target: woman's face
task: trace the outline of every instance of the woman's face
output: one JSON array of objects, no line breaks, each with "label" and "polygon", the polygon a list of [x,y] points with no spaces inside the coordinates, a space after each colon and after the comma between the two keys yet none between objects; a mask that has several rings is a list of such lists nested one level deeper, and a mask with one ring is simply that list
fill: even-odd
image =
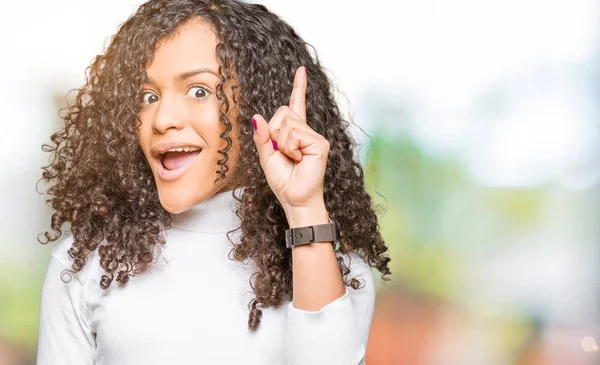
[{"label": "woman's face", "polygon": [[[228,164],[230,168],[227,179],[214,184],[216,173],[220,168],[216,162],[224,156],[216,151],[226,148],[226,141],[219,136],[225,128],[219,121],[219,100],[215,97],[216,85],[219,81],[218,70],[219,63],[215,53],[216,39],[210,27],[199,20],[194,20],[184,25],[173,37],[166,38],[159,44],[152,61],[146,68],[148,79],[143,85],[143,104],[140,114],[139,143],[152,170],[157,187],[161,204],[168,212],[179,213],[207,199],[220,190],[227,190],[226,185],[237,161],[234,149],[230,149]],[[235,143],[238,130],[234,124],[230,136]],[[236,119],[229,117],[232,122]]]}]

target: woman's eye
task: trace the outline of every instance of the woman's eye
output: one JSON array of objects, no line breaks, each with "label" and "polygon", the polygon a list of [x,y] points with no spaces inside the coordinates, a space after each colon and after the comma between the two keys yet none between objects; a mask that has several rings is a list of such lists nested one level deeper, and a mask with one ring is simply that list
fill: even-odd
[{"label": "woman's eye", "polygon": [[146,105],[154,103],[158,101],[158,96],[155,94],[151,92],[145,92],[143,95],[143,104]]},{"label": "woman's eye", "polygon": [[197,86],[194,86],[189,89],[187,93],[187,96],[194,98],[199,99],[205,98],[208,94],[208,93],[205,88]]}]

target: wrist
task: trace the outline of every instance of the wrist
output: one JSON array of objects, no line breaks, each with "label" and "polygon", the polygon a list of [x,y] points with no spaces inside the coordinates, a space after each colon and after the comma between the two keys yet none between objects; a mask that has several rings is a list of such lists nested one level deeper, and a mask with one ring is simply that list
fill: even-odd
[{"label": "wrist", "polygon": [[285,211],[286,216],[289,227],[292,228],[302,227],[316,225],[329,223],[329,219],[327,211],[324,204],[316,206],[308,207],[297,207],[291,208]]}]

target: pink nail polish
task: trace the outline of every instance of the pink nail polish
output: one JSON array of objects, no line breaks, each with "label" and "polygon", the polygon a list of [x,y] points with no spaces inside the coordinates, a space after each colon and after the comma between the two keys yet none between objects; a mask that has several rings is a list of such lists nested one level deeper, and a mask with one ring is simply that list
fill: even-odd
[{"label": "pink nail polish", "polygon": [[273,147],[276,152],[278,150],[278,146],[276,141],[272,141]]},{"label": "pink nail polish", "polygon": [[255,119],[253,117],[252,120],[254,130],[257,130],[257,124]]}]

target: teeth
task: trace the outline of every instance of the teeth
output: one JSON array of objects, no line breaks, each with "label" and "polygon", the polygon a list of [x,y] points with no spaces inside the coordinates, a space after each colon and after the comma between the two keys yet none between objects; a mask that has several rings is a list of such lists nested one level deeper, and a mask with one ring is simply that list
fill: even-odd
[{"label": "teeth", "polygon": [[172,148],[162,153],[164,154],[167,152],[190,152],[199,150],[199,148],[193,147],[179,147],[175,148]]}]

